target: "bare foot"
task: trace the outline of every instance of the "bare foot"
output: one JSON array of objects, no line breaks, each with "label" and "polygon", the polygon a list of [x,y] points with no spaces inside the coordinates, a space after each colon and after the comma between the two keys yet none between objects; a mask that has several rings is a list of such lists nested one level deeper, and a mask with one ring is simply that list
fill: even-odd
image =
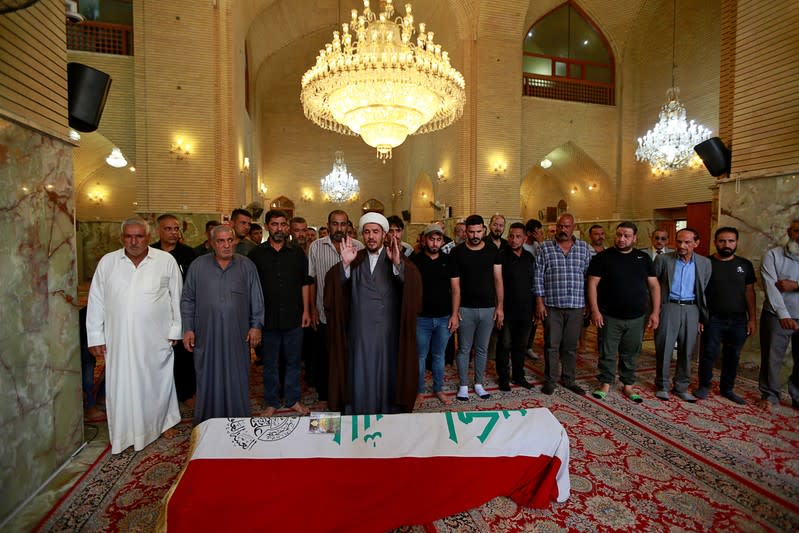
[{"label": "bare foot", "polygon": [[305,416],[309,414],[309,410],[301,403],[298,401],[293,405],[289,408],[293,411],[301,415],[301,416]]},{"label": "bare foot", "polygon": [[191,398],[186,399],[184,403],[185,403],[187,407],[192,408],[194,408],[196,399],[196,396],[192,396]]},{"label": "bare foot", "polygon": [[178,436],[178,432],[174,427],[166,430],[162,433],[162,437],[169,439],[176,438],[174,437]]},{"label": "bare foot", "polygon": [[84,420],[87,422],[101,422],[107,420],[106,414],[95,406],[93,406],[84,411]]},{"label": "bare foot", "polygon": [[764,411],[769,412],[772,410],[773,404],[769,401],[765,399],[761,399],[757,401],[755,405],[760,409]]},{"label": "bare foot", "polygon": [[447,405],[451,405],[452,403],[451,399],[442,391],[440,391],[436,393],[436,397],[440,400],[442,404]]},{"label": "bare foot", "polygon": [[421,408],[423,404],[424,400],[423,395],[421,394],[417,394],[414,405],[413,410],[416,410]]},{"label": "bare foot", "polygon": [[262,417],[269,417],[273,416],[276,412],[275,408],[271,406],[269,406],[259,415]]}]

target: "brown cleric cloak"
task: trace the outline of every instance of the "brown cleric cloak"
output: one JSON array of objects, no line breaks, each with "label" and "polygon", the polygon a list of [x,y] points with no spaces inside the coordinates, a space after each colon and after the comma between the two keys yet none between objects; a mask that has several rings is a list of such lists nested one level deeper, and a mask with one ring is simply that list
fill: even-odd
[{"label": "brown cleric cloak", "polygon": [[[328,270],[325,280],[324,304],[327,320],[329,364],[329,379],[328,408],[333,411],[343,411],[349,400],[348,367],[348,326],[351,301],[350,281],[342,283],[343,270],[340,263]],[[416,343],[416,319],[422,308],[422,287],[421,276],[416,266],[403,255],[404,267],[404,279],[400,317],[396,397],[396,404],[405,412],[411,412],[414,406],[418,385],[418,357]],[[353,269],[366,259],[368,250],[362,249],[349,267]]]}]

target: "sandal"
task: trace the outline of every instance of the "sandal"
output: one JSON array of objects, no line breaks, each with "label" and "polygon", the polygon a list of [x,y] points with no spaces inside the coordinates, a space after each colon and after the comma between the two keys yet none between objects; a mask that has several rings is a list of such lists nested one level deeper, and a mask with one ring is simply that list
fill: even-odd
[{"label": "sandal", "polygon": [[628,399],[636,403],[643,403],[643,398],[637,393],[633,392],[627,395]]},{"label": "sandal", "polygon": [[592,392],[592,396],[597,399],[604,400],[606,397],[608,393],[604,391],[600,390],[596,390]]}]

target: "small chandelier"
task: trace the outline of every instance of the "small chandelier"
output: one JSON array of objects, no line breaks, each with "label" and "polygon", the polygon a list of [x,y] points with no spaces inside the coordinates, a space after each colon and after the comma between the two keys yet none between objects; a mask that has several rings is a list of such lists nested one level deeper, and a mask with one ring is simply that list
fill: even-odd
[{"label": "small chandelier", "polygon": [[109,155],[105,159],[107,164],[115,168],[122,168],[127,166],[127,161],[121,152],[119,148],[114,147]]},{"label": "small chandelier", "polygon": [[379,15],[371,10],[369,0],[365,0],[362,16],[353,8],[351,22],[342,24],[342,32],[333,31],[333,41],[320,51],[315,64],[302,77],[301,100],[306,117],[321,127],[344,135],[360,135],[364,142],[377,149],[377,157],[383,160],[391,158],[393,149],[403,143],[408,135],[426,133],[445,128],[461,117],[465,101],[465,83],[462,75],[450,65],[448,54],[434,40],[434,33],[426,31],[425,23],[420,23],[415,45],[411,40],[415,31],[411,5],[405,4],[405,17],[395,17],[392,0],[385,0],[383,10]]},{"label": "small chandelier", "polygon": [[637,161],[645,161],[649,163],[653,174],[658,175],[667,175],[673,170],[688,167],[696,168],[702,163],[692,150],[694,146],[711,137],[712,132],[700,124],[686,118],[686,110],[679,98],[679,89],[676,85],[675,80],[676,65],[675,60],[676,36],[676,0],[675,0],[673,14],[672,82],[672,86],[667,92],[668,102],[661,108],[658,120],[653,129],[649,130],[644,136],[638,139],[638,144],[635,154]]},{"label": "small chandelier", "polygon": [[335,151],[335,160],[332,171],[328,175],[321,179],[320,191],[329,201],[337,203],[343,203],[354,199],[359,194],[359,187],[358,180],[353,177],[348,171],[344,160],[342,151]]}]

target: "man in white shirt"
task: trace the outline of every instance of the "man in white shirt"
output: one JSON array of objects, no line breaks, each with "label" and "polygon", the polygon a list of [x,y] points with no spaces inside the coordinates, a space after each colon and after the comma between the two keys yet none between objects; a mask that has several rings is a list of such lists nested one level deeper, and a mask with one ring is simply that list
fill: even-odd
[{"label": "man in white shirt", "polygon": [[105,357],[108,424],[113,454],[118,454],[131,445],[139,451],[162,435],[169,437],[175,431],[170,429],[181,420],[173,376],[173,345],[182,337],[180,307],[182,280],[178,265],[169,253],[149,247],[149,227],[143,219],[134,217],[123,221],[121,236],[123,249],[108,253],[100,261],[94,275],[89,294],[87,314],[87,332],[89,351],[96,357]]},{"label": "man in white shirt", "polygon": [[761,363],[759,381],[761,396],[758,406],[765,409],[769,409],[780,402],[781,376],[782,365],[789,342],[792,346],[793,370],[789,379],[789,390],[793,408],[799,409],[799,218],[794,218],[787,231],[789,239],[785,246],[772,248],[764,255],[761,266],[761,277],[765,294],[765,298],[760,321]]}]

